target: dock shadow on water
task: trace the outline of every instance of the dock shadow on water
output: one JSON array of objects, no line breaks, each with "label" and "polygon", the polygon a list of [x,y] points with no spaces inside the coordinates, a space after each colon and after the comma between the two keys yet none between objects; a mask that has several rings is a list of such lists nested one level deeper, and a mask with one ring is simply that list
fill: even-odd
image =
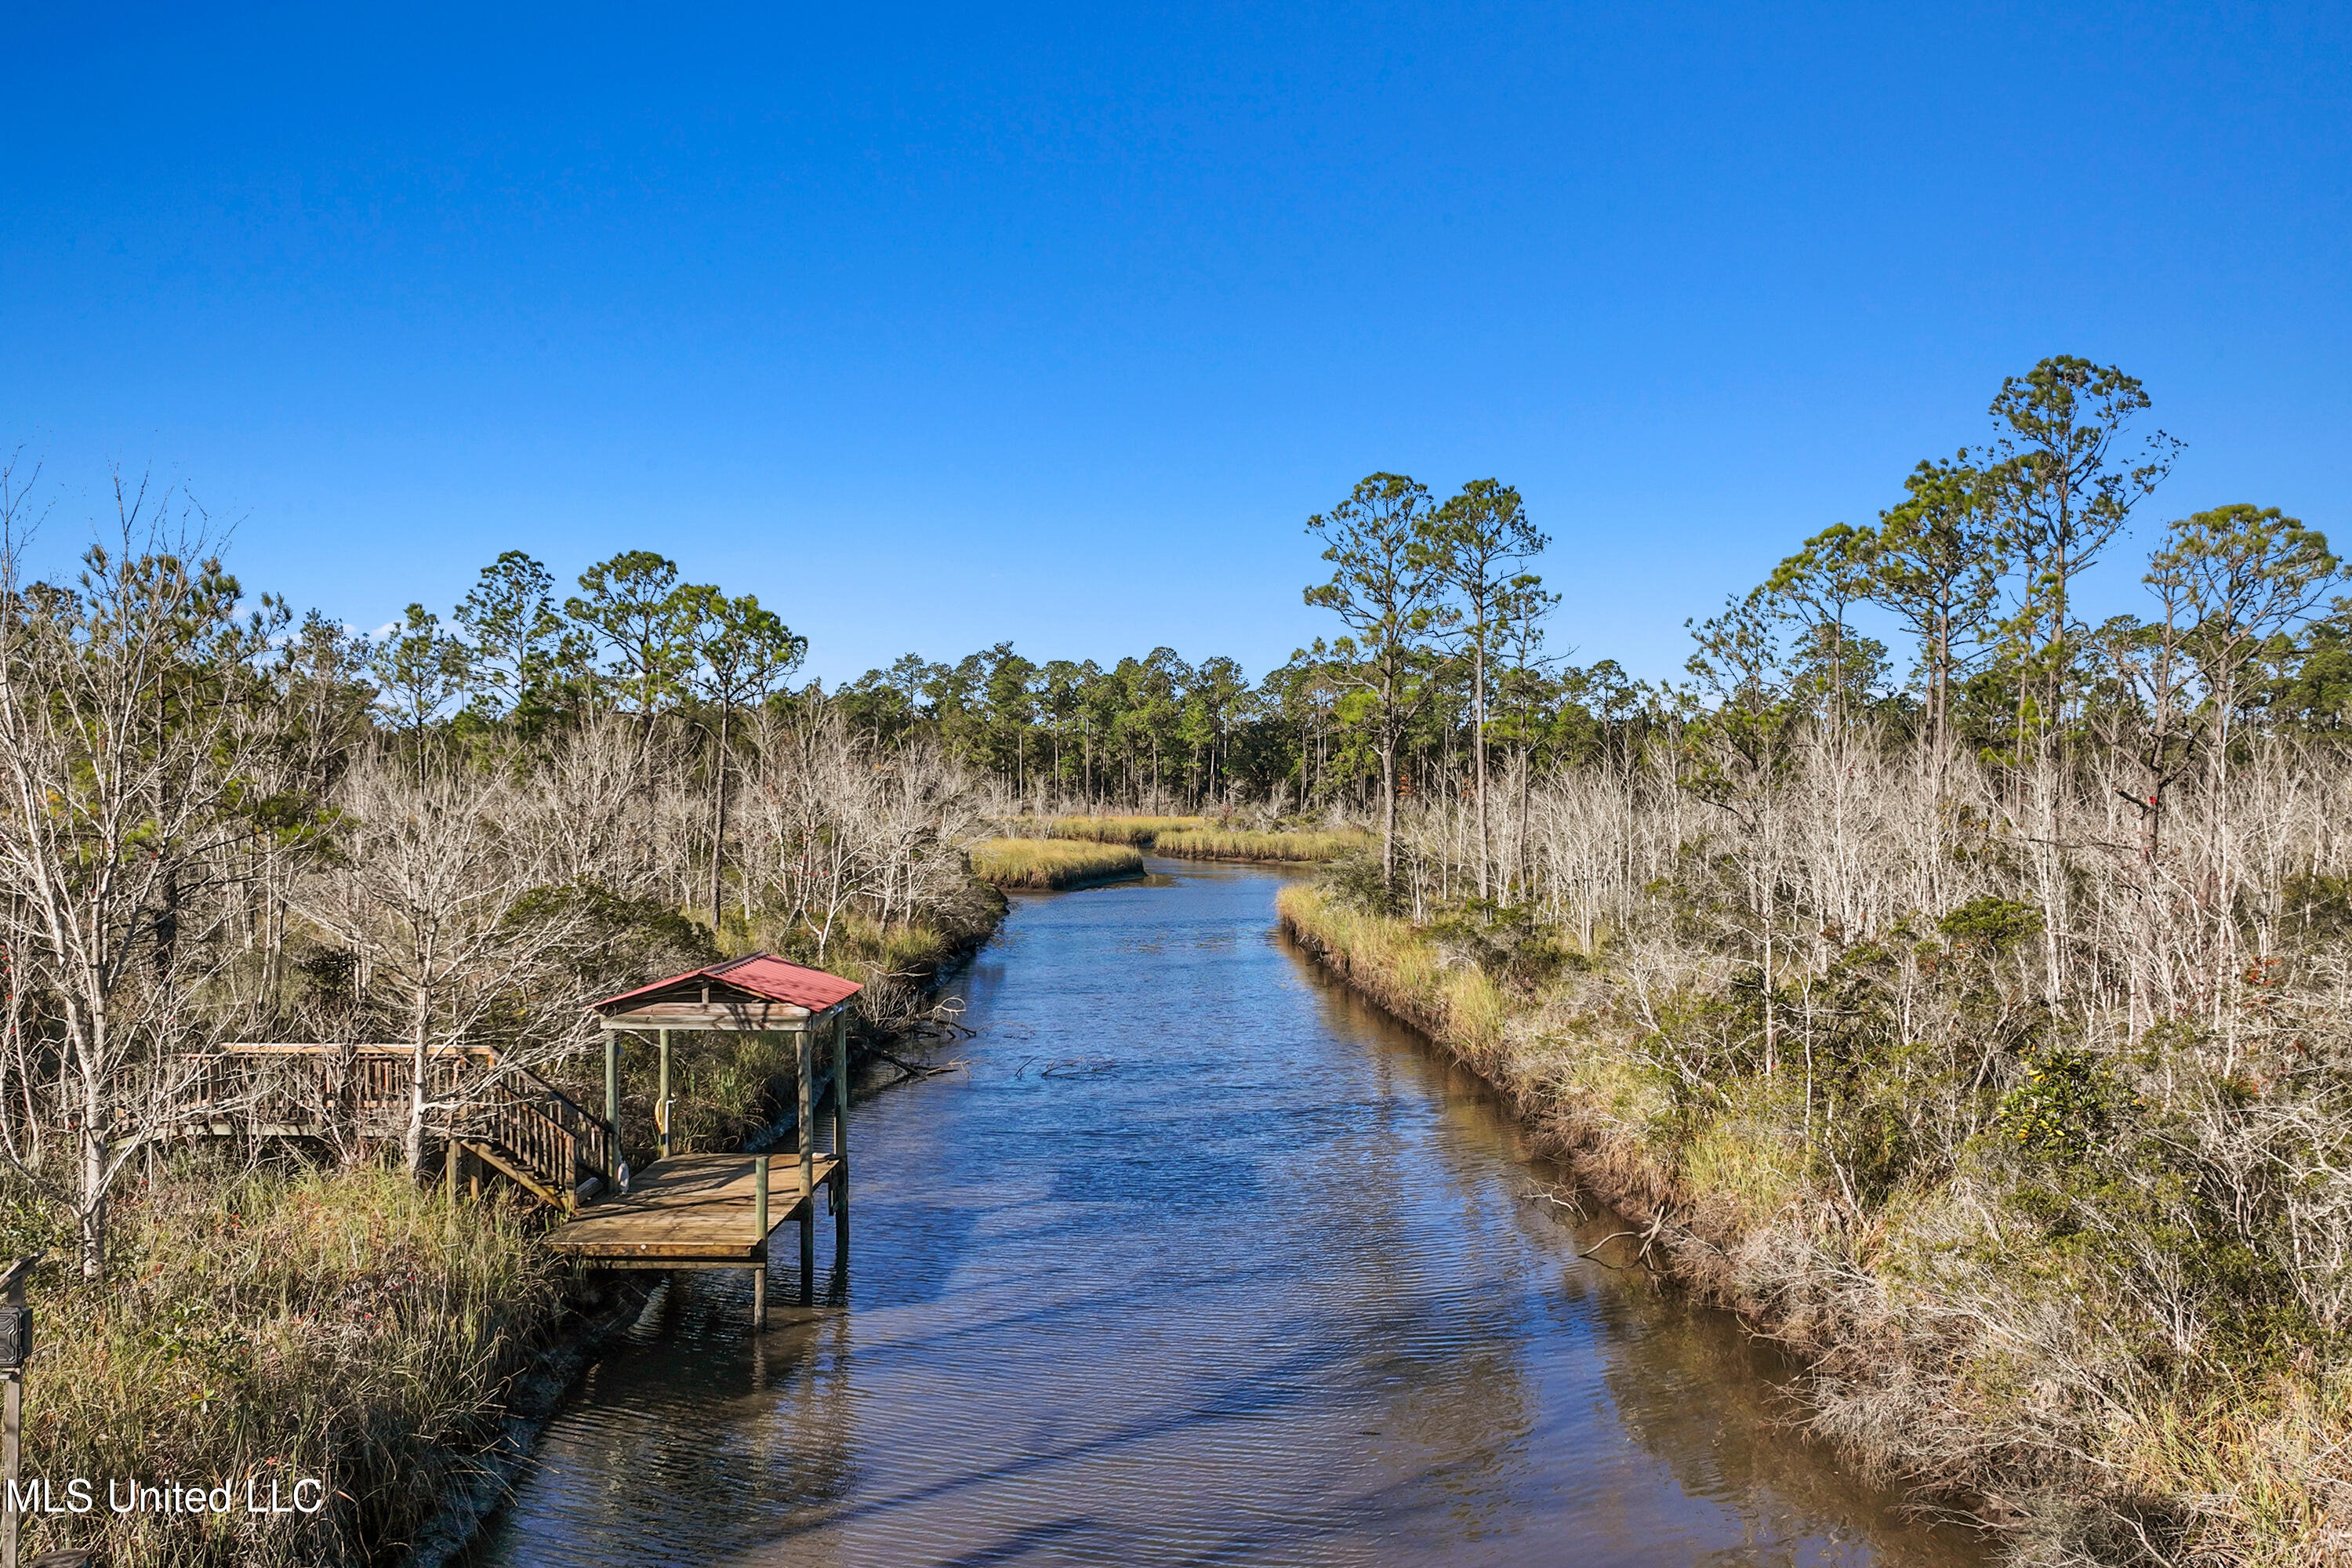
[{"label": "dock shadow on water", "polygon": [[553,1420],[512,1505],[469,1561],[478,1568],[595,1564],[1870,1564],[1949,1568],[1985,1561],[1970,1535],[1920,1524],[1790,1428],[1783,1365],[1729,1319],[1578,1255],[1610,1227],[1571,1225],[1525,1194],[1559,1175],[1528,1160],[1490,1099],[1404,1029],[1318,975],[1272,928],[1277,874],[1240,867],[1155,861],[1151,881],[1024,899],[964,982],[978,1037],[955,1048],[971,1068],[886,1093],[856,1108],[856,1225],[846,1292],[811,1309],[780,1306],[765,1336],[744,1332],[748,1286],[738,1276],[679,1277]]}]

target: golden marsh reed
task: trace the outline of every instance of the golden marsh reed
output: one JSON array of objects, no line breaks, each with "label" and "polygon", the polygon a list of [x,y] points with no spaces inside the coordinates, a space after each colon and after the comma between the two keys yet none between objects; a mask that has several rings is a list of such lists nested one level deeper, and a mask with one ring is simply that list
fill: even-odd
[{"label": "golden marsh reed", "polygon": [[[54,1251],[33,1285],[35,1305],[48,1325],[26,1382],[25,1473],[230,1487],[235,1507],[197,1515],[95,1510],[33,1519],[25,1556],[68,1546],[93,1548],[110,1568],[168,1564],[303,1565],[386,1561],[477,1468],[476,1455],[501,1434],[509,1382],[557,1318],[560,1278],[530,1218],[502,1205],[458,1207],[400,1173],[371,1167],[285,1177],[209,1169],[201,1159],[122,1203],[111,1279],[85,1286]],[[328,1506],[316,1513],[248,1513],[245,1484],[266,1504],[274,1482],[282,1500],[304,1477],[324,1481]]]},{"label": "golden marsh reed", "polygon": [[1048,830],[1050,837],[1117,844],[1150,845],[1160,835],[1207,827],[1211,819],[1198,816],[1066,816],[1055,819]]},{"label": "golden marsh reed", "polygon": [[1240,859],[1292,863],[1322,863],[1364,848],[1372,842],[1367,835],[1354,832],[1267,832],[1203,829],[1160,833],[1154,846],[1156,853],[1177,858]]},{"label": "golden marsh reed", "polygon": [[1045,839],[995,839],[975,846],[970,854],[974,875],[1000,888],[1037,889],[1066,888],[1080,883],[1142,873],[1143,855],[1133,845]]}]

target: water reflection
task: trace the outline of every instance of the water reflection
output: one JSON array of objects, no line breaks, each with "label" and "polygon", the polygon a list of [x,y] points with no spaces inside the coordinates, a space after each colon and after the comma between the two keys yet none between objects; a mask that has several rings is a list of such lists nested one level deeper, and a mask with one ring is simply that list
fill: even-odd
[{"label": "water reflection", "polygon": [[1520,1195],[1554,1174],[1528,1165],[1494,1108],[1401,1029],[1320,978],[1269,931],[1273,876],[1245,868],[1157,866],[1153,880],[1025,900],[965,983],[979,1038],[956,1048],[971,1066],[859,1106],[856,1259],[845,1304],[780,1310],[768,1336],[742,1333],[746,1285],[736,1276],[684,1277],[553,1423],[509,1515],[478,1558],[484,1564],[706,1563],[758,1564],[1202,1563],[1891,1563],[1936,1568],[1973,1561],[1967,1541],[1915,1528],[1784,1428],[1767,1358],[1723,1318],[1577,1257],[1579,1232]]}]

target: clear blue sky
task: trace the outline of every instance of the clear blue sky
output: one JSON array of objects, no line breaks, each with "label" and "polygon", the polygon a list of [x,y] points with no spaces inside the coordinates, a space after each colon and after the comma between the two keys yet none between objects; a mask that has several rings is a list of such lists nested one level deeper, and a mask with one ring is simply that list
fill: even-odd
[{"label": "clear blue sky", "polygon": [[562,574],[640,545],[782,610],[832,681],[910,648],[943,658],[1009,637],[1033,657],[1230,652],[1257,673],[1320,627],[1297,594],[1318,566],[1299,525],[1370,469],[1516,482],[1551,534],[1563,641],[1654,677],[1680,666],[1682,628],[1825,523],[1872,518],[1914,460],[1979,438],[2000,377],[2065,351],[2142,375],[2188,454],[2157,504],[2165,517],[2234,500],[2282,506],[2352,546],[2352,16],[2346,6],[1324,6],[1008,7],[45,7],[15,13],[0,181],[0,446],[22,446],[62,488],[45,538],[53,552],[84,541],[109,459],[182,481],[238,531],[232,558],[245,582],[372,627],[415,598],[445,611],[497,550],[527,548]]}]

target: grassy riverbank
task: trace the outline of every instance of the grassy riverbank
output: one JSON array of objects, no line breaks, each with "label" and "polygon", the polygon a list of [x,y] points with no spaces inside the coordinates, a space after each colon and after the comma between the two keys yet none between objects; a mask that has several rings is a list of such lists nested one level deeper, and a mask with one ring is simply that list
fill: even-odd
[{"label": "grassy riverbank", "polygon": [[[1247,860],[1272,863],[1315,864],[1364,850],[1372,840],[1360,831],[1264,831],[1222,827],[1208,817],[1129,816],[1073,816],[1055,819],[1048,831],[1051,838],[1133,846],[1173,858]],[[980,872],[1004,886],[1063,885],[1003,881],[986,871]],[[1003,840],[983,847],[993,853],[1001,846],[1032,841]],[[982,864],[975,852],[975,870]]]},{"label": "grassy riverbank", "polygon": [[1065,816],[1055,819],[1047,829],[1050,837],[1149,847],[1160,835],[1206,827],[1211,819],[1196,816]]},{"label": "grassy riverbank", "polygon": [[[2051,1137],[2081,1091],[2046,1066],[2002,1098],[1992,1123],[1962,1143],[1943,1180],[1875,1185],[1872,1152],[1892,1139],[1926,1137],[1939,1093],[1919,1062],[1850,1060],[1822,1030],[1786,1045],[1791,1060],[1760,1067],[1693,1064],[1737,1000],[1722,976],[1556,945],[1539,932],[1465,923],[1424,927],[1347,907],[1327,888],[1296,884],[1278,894],[1283,924],[1351,984],[1451,1047],[1507,1093],[1551,1147],[1638,1231],[1642,1255],[1812,1358],[1810,1414],[1816,1427],[1866,1461],[1980,1512],[2021,1563],[2188,1563],[2293,1568],[2352,1562],[2352,1379],[2340,1344],[2312,1330],[2261,1256],[2201,1248],[2178,1227],[2179,1189],[2135,1182],[2080,1157],[2053,1160]],[[2206,1313],[2215,1348],[2192,1358],[2167,1352],[2185,1329],[2151,1310],[2168,1300]],[[1977,962],[1969,931],[1951,926],[1937,949],[1954,973]],[[1826,1121],[1820,1087],[1834,1076],[1847,1119]],[[2187,1060],[2152,1059],[2148,1071],[2186,1078]]]},{"label": "grassy riverbank", "polygon": [[[532,1241],[533,1225],[505,1207],[456,1207],[396,1173],[373,1168],[291,1175],[221,1170],[184,1159],[177,1169],[121,1202],[113,1278],[85,1287],[53,1254],[34,1282],[38,1351],[26,1377],[25,1474],[54,1478],[61,1507],[67,1477],[90,1478],[99,1500],[92,1512],[40,1517],[27,1525],[27,1555],[64,1546],[95,1547],[107,1568],[197,1563],[299,1567],[394,1563],[500,1429],[509,1384],[561,1317],[560,1271]],[[104,1498],[106,1479],[233,1487],[236,1508],[226,1513],[111,1512]],[[243,1488],[250,1479],[261,1501],[310,1476],[327,1482],[327,1507],[317,1514],[247,1512]],[[11,1249],[64,1241],[21,1203],[9,1211]]]},{"label": "grassy riverbank", "polygon": [[1203,828],[1160,833],[1154,842],[1154,852],[1172,858],[1236,859],[1273,863],[1321,863],[1363,850],[1373,842],[1367,835],[1356,832],[1270,832]]},{"label": "grassy riverbank", "polygon": [[977,846],[970,852],[973,875],[998,888],[1031,889],[1064,889],[1083,883],[1140,874],[1143,868],[1142,852],[1129,844],[1047,839],[994,839]]}]

